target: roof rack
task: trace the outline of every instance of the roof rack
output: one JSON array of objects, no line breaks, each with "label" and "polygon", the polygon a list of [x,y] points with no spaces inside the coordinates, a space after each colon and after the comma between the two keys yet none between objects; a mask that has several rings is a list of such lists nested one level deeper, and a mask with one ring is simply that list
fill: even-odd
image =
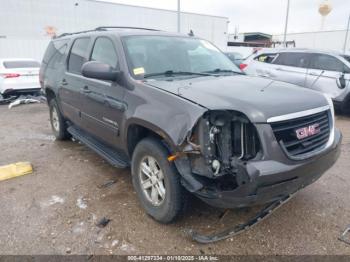
[{"label": "roof rack", "polygon": [[133,29],[140,30],[157,31],[162,31],[160,30],[150,28],[136,27],[119,26],[101,26],[99,27],[98,27],[94,30],[101,31],[99,30],[115,29]]},{"label": "roof rack", "polygon": [[96,29],[92,29],[94,30],[88,30],[75,32],[69,33],[63,33],[58,36],[54,37],[57,38],[58,38],[70,35],[85,33],[92,32],[96,31]]},{"label": "roof rack", "polygon": [[106,31],[109,29],[131,29],[140,30],[157,31],[162,31],[160,30],[148,28],[138,27],[137,27],[117,26],[101,26],[91,30],[87,30],[75,32],[69,33],[63,33],[58,36],[55,37],[56,39],[62,37],[70,35],[73,35],[78,34],[91,32],[98,31]]}]

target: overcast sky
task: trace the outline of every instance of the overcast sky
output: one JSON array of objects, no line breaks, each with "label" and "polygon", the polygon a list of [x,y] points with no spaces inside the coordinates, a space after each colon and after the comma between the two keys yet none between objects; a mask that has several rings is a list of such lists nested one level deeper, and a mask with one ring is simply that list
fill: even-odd
[{"label": "overcast sky", "polygon": [[[182,11],[199,13],[215,15],[228,17],[230,22],[229,27],[230,33],[234,33],[236,27],[238,27],[240,32],[254,32],[258,31],[273,34],[278,34],[283,32],[286,12],[287,0],[181,0],[181,7]],[[322,0],[290,0],[290,16],[288,28],[288,32],[294,32],[317,31],[321,29],[321,17],[317,10]],[[324,25],[323,30],[330,30],[345,29],[348,17],[350,13],[350,0],[329,0],[333,8],[332,12],[327,16]],[[108,1],[126,4],[152,7],[165,9],[176,10],[177,6],[177,0],[106,0]]]}]

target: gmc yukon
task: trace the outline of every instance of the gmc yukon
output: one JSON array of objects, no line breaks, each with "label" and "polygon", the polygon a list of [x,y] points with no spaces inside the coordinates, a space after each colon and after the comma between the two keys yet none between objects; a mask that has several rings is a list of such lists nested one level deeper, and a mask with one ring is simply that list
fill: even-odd
[{"label": "gmc yukon", "polygon": [[243,74],[224,54],[208,41],[192,36],[139,28],[101,27],[94,30],[62,35],[52,40],[47,49],[40,71],[40,83],[47,97],[53,134],[60,140],[73,136],[95,151],[119,169],[131,166],[132,181],[141,205],[149,215],[159,222],[166,223],[173,221],[181,212],[189,192],[211,205],[223,208],[235,208],[273,202],[291,194],[315,181],[336,162],[340,151],[341,133],[335,128],[332,100],[321,93],[297,87],[291,84]]}]

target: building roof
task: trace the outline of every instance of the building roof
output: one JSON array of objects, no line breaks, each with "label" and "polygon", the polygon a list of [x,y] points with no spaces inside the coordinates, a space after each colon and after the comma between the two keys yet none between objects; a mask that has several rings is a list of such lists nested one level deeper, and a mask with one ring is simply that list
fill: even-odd
[{"label": "building roof", "polygon": [[268,38],[271,38],[272,36],[272,35],[260,32],[247,32],[242,34],[244,34],[244,36],[260,36]]}]

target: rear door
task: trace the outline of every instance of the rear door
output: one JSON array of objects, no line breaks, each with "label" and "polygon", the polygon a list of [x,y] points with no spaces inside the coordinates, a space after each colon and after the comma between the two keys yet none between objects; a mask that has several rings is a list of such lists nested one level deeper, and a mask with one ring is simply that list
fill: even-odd
[{"label": "rear door", "polygon": [[[85,78],[83,105],[82,116],[84,127],[90,133],[104,142],[112,146],[117,144],[117,140],[119,133],[119,125],[122,112],[118,108],[122,102],[124,94],[124,88],[120,86],[114,81],[106,81],[89,78]],[[118,56],[113,39],[106,36],[96,37],[90,56],[90,61],[96,61],[110,65],[114,70],[118,70]]]},{"label": "rear door", "polygon": [[328,94],[333,98],[338,97],[340,94],[346,90],[338,88],[337,84],[337,80],[341,76],[343,71],[345,67],[344,63],[337,58],[333,56],[325,54],[318,54],[316,53],[312,55],[311,62],[309,68],[307,72],[307,79],[306,86],[317,91]]},{"label": "rear door", "polygon": [[67,69],[65,73],[62,78],[59,82],[59,94],[62,107],[64,115],[69,119],[76,125],[82,127],[81,115],[81,111],[83,106],[83,97],[82,92],[84,85],[84,78],[81,74],[81,67],[88,59],[89,54],[88,51],[90,47],[91,42],[89,37],[84,37],[80,38],[76,38],[73,43],[70,50],[67,63]]},{"label": "rear door", "polygon": [[286,82],[304,87],[305,86],[307,69],[310,59],[310,55],[306,53],[288,52],[283,52],[278,54],[278,56],[274,60],[271,65],[269,73],[270,78],[277,80]]}]

